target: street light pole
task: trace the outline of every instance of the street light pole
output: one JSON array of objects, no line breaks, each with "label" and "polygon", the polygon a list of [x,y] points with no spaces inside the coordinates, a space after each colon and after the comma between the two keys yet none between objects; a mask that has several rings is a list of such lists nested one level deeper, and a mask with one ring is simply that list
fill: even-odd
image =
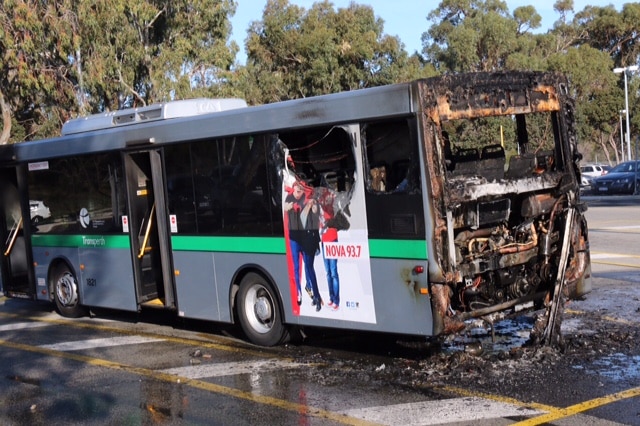
[{"label": "street light pole", "polygon": [[627,71],[635,71],[639,69],[637,65],[632,66],[624,67],[614,69],[613,72],[617,74],[622,73],[624,74],[625,96],[626,125],[627,156],[630,161],[631,159],[630,136],[629,113],[628,99],[627,78]]},{"label": "street light pole", "polygon": [[621,110],[619,111],[620,125],[620,133],[621,149],[621,153],[622,161],[624,161],[624,137],[623,120],[622,116],[626,113],[626,110]]}]

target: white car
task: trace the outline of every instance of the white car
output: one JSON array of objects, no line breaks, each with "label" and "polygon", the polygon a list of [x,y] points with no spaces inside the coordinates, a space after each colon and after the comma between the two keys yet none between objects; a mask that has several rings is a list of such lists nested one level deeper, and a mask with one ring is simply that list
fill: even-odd
[{"label": "white car", "polygon": [[610,168],[609,166],[598,164],[587,164],[580,167],[582,176],[586,177],[590,180],[596,177],[602,176],[606,174]]},{"label": "white car", "polygon": [[43,220],[48,218],[51,216],[50,209],[45,205],[43,201],[35,200],[30,200],[29,205],[30,203],[30,215],[32,223],[37,224]]}]

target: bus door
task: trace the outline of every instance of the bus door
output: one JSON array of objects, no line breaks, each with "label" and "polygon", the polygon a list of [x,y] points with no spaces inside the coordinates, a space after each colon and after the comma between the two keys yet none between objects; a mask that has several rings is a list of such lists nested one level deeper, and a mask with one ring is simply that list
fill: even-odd
[{"label": "bus door", "polygon": [[25,237],[25,228],[24,217],[21,210],[20,198],[18,189],[16,168],[1,168],[0,173],[0,231],[1,255],[0,267],[2,278],[2,288],[4,292],[15,297],[22,297],[33,298],[35,289],[29,284],[34,281],[28,277],[33,274],[30,268],[30,243]]},{"label": "bus door", "polygon": [[159,149],[150,151],[128,152],[123,154],[128,198],[128,223],[131,241],[136,290],[138,303],[154,306],[170,308],[175,308],[174,286],[170,253],[170,241],[167,226],[167,218],[163,175],[162,170],[162,153]]}]

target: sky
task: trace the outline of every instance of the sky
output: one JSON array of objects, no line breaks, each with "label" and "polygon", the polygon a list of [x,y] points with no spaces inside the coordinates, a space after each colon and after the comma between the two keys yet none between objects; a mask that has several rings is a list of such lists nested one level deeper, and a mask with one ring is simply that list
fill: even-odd
[{"label": "sky", "polygon": [[[434,0],[355,0],[356,4],[372,6],[375,16],[384,20],[384,33],[393,36],[398,36],[409,54],[421,51],[421,35],[429,28],[430,24],[426,18],[429,13],[436,8],[439,2]],[[246,60],[246,54],[244,50],[244,42],[250,22],[260,20],[267,0],[237,0],[238,4],[235,16],[231,20],[233,30],[232,39],[236,41],[240,49],[238,60],[243,64]],[[560,16],[552,8],[556,0],[505,0],[511,13],[518,6],[533,5],[542,18],[542,26],[537,31],[546,32]],[[574,12],[580,12],[588,5],[597,6],[606,6],[614,3],[616,10],[621,11],[621,0],[574,0]],[[308,10],[318,0],[289,0],[289,4],[295,4]],[[331,0],[335,9],[348,7],[353,0]]]}]

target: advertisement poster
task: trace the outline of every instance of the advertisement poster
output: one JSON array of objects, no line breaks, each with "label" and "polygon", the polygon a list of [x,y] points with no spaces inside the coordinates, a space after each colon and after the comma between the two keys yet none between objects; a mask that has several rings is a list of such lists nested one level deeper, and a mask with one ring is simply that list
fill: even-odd
[{"label": "advertisement poster", "polygon": [[315,185],[296,173],[294,165],[287,153],[283,173],[282,201],[292,310],[294,315],[372,323],[376,322],[374,302],[372,292],[365,205],[362,183],[355,179],[353,187],[348,191],[338,191],[329,173],[324,176]]}]

